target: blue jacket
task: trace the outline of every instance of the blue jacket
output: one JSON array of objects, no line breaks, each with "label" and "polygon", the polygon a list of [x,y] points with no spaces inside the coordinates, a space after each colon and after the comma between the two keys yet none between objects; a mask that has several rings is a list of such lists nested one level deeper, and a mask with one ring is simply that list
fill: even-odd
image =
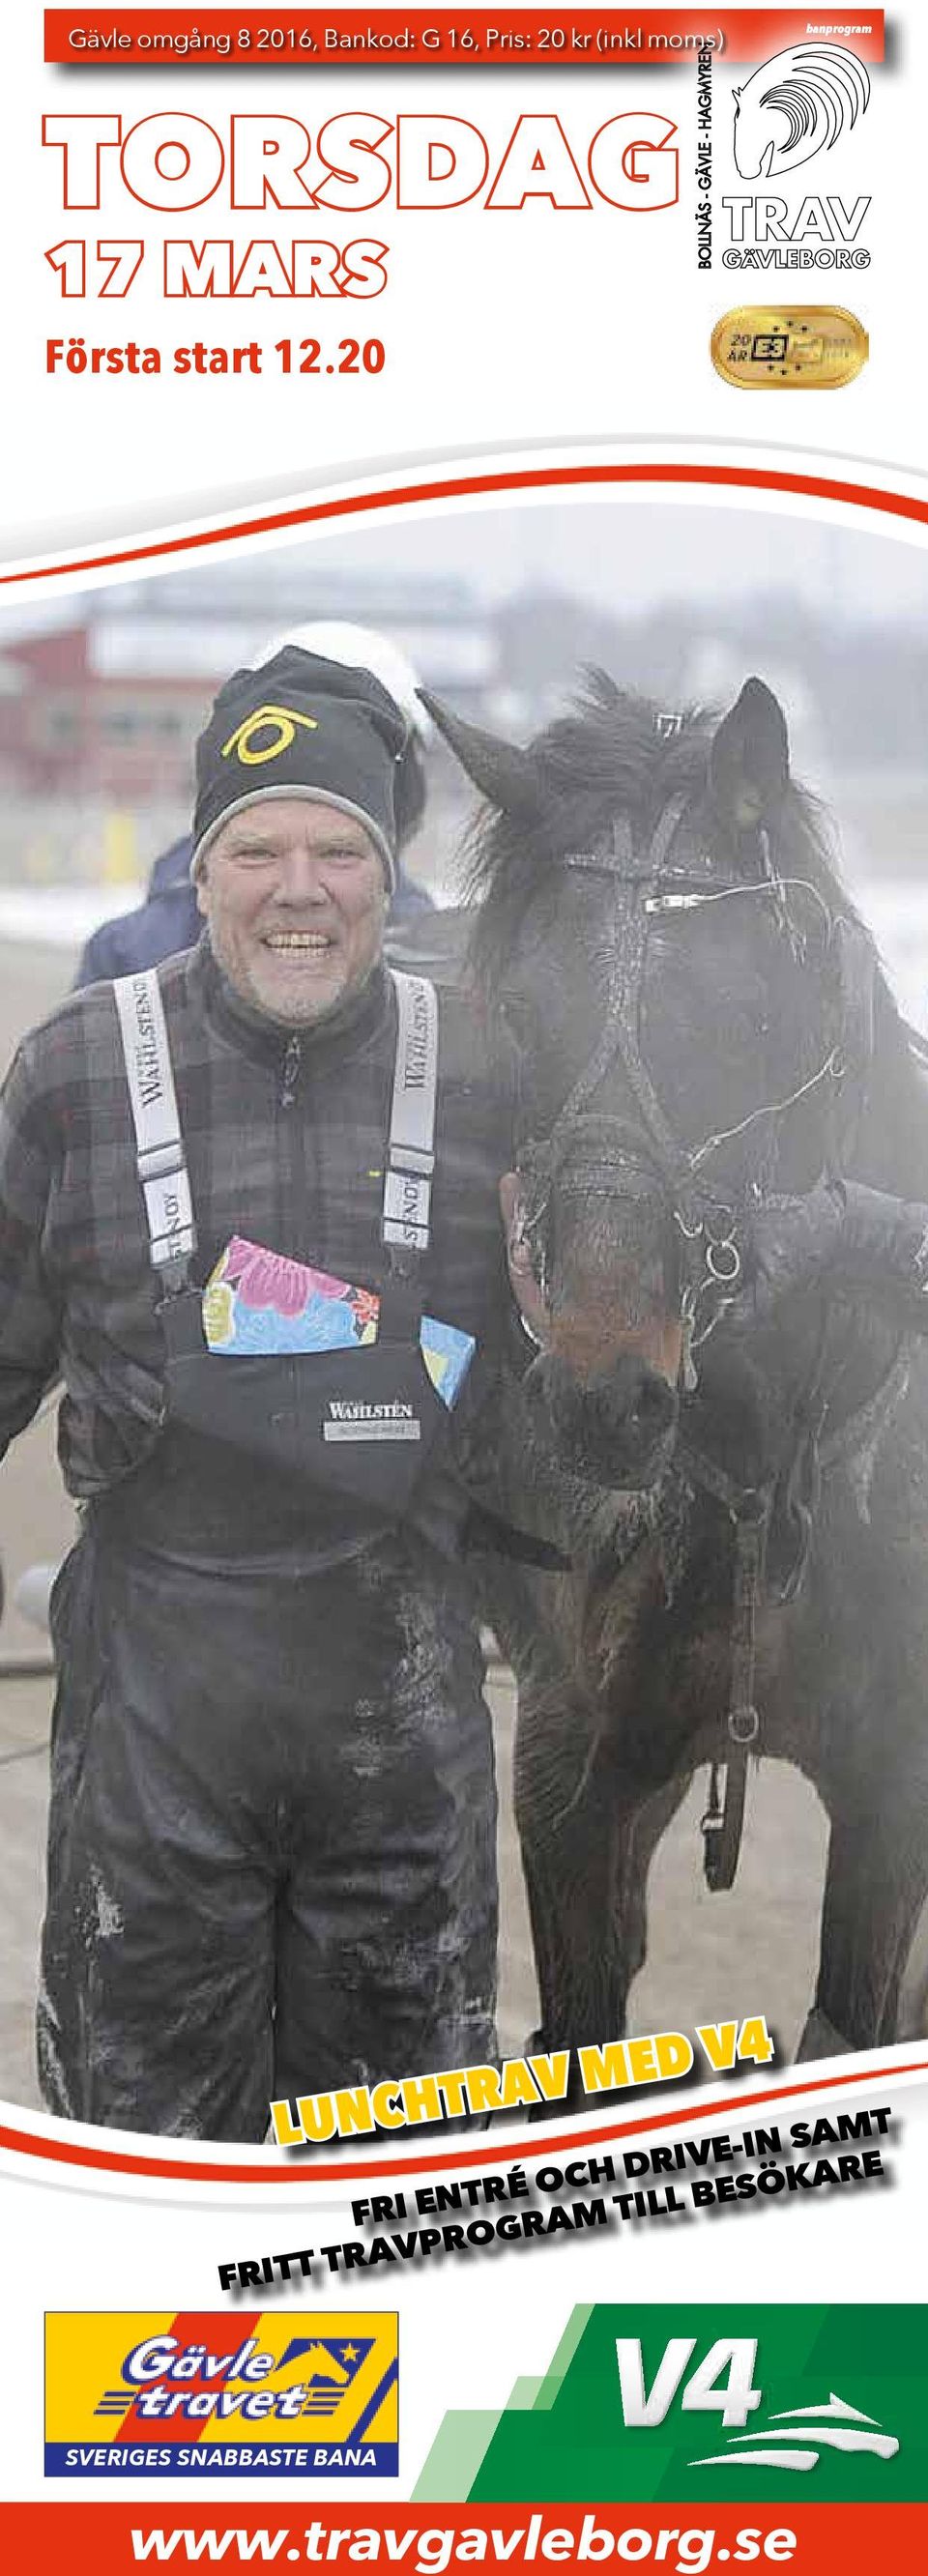
[{"label": "blue jacket", "polygon": [[145,902],[140,907],[100,926],[89,938],[82,953],[75,978],[75,989],[153,966],[196,943],[202,924],[189,874],[192,849],[191,837],[185,835],[154,861]]}]

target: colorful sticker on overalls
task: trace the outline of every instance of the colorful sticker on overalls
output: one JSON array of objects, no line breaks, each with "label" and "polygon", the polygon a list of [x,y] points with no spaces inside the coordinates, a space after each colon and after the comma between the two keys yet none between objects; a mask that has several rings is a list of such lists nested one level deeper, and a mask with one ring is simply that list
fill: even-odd
[{"label": "colorful sticker on overalls", "polygon": [[[210,1350],[221,1355],[246,1356],[324,1352],[373,1344],[378,1336],[380,1299],[377,1293],[339,1279],[237,1236],[225,1248],[204,1290],[202,1310],[205,1336]],[[452,1325],[424,1316],[420,1326],[420,1347],[432,1384],[449,1409],[455,1403],[476,1348],[473,1338]]]}]

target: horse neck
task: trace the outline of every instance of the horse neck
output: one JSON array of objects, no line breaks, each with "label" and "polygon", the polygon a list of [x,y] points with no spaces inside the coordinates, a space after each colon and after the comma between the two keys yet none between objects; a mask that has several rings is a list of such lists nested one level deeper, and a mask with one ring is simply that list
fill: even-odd
[{"label": "horse neck", "polygon": [[928,1201],[928,1069],[920,1071],[906,1028],[881,978],[875,992],[873,1057],[866,1083],[866,1101],[846,1163],[847,1175],[908,1200]]},{"label": "horse neck", "polygon": [[[758,1338],[722,1328],[717,1345],[710,1342],[700,1370],[706,1411],[696,1416],[696,1447],[702,1437],[711,1456],[721,1454],[730,1473],[763,1482],[768,1459],[779,1452],[783,1422],[792,1419],[797,1396],[807,1396],[811,1387],[827,1397],[836,1372],[842,1388],[837,1428],[887,1375],[898,1352],[899,1332],[869,1299],[829,1308],[821,1293],[807,1292],[789,1299],[765,1324]],[[851,1144],[837,1158],[845,1175],[904,1199],[928,1201],[928,1081],[921,1076],[904,1025],[881,979],[875,995],[873,1054],[866,1080],[866,1100]]]}]

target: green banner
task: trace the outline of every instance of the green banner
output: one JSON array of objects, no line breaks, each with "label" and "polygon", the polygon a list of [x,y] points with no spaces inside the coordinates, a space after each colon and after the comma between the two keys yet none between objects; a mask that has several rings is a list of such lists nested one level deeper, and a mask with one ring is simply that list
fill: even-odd
[{"label": "green banner", "polygon": [[503,2412],[449,2415],[419,2481],[418,2496],[466,2496],[476,2501],[705,2500],[891,2502],[928,2500],[928,2308],[921,2306],[602,2305],[576,2309],[545,2379],[518,2382]]}]

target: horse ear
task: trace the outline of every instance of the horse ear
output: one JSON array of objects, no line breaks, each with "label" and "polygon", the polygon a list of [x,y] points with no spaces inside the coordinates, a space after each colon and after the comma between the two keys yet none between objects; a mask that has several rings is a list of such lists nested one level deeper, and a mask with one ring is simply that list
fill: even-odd
[{"label": "horse ear", "polygon": [[725,821],[735,829],[770,818],[789,784],[789,744],[786,722],[778,699],[762,681],[753,676],[745,684],[735,705],[722,720],[714,736],[709,759],[709,784],[714,803]]},{"label": "horse ear", "polygon": [[416,693],[476,789],[492,805],[526,821],[538,822],[542,808],[542,795],[532,755],[459,717],[423,688]]}]

